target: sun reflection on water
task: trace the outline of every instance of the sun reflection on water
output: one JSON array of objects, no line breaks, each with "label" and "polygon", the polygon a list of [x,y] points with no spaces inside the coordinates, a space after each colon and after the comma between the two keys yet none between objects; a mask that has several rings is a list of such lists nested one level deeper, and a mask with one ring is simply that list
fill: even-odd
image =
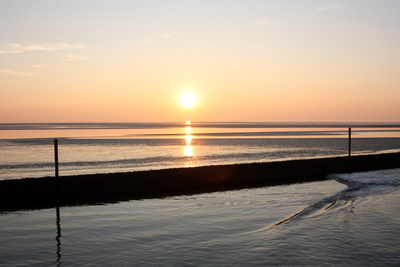
[{"label": "sun reflection on water", "polygon": [[[188,125],[192,124],[191,123],[190,121],[186,121],[186,126],[185,130],[186,134],[184,137],[186,142],[186,144],[184,147],[184,156],[187,157],[193,157],[194,155],[193,147],[192,146],[192,142],[193,136],[191,135],[192,129],[192,127]],[[188,167],[192,166],[191,161],[186,163]]]}]

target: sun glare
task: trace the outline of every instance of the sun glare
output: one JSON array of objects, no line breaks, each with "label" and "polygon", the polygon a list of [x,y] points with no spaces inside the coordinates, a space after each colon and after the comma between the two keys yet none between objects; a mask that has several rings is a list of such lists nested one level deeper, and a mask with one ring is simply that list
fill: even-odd
[{"label": "sun glare", "polygon": [[183,107],[190,108],[196,105],[198,101],[197,95],[193,92],[191,91],[187,91],[183,93],[182,93],[179,98],[180,103]]}]

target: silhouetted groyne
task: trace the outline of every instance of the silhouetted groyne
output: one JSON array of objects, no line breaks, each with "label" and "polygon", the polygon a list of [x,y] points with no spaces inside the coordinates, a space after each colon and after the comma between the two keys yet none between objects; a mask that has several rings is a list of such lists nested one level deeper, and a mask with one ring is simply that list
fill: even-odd
[{"label": "silhouetted groyne", "polygon": [[119,173],[67,176],[56,177],[32,178],[0,181],[0,210],[4,211],[25,209],[48,208],[59,206],[78,205],[100,203],[110,203],[127,200],[137,199],[156,198],[177,195],[191,194],[258,187],[324,180],[328,174],[365,171],[394,168],[400,168],[400,153],[383,154],[299,160],[276,162],[212,166]]}]

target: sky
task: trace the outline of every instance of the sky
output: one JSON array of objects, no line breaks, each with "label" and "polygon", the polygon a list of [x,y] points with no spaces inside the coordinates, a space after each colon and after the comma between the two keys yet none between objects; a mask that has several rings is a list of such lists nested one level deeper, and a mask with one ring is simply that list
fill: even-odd
[{"label": "sky", "polygon": [[[400,122],[400,0],[349,0],[345,1],[317,0],[200,0],[150,0],[146,1],[92,0],[45,1],[41,0],[0,0],[0,123],[67,122],[172,122],[189,120],[198,121],[325,122]],[[180,104],[181,94],[188,91],[197,96],[193,106]]]}]

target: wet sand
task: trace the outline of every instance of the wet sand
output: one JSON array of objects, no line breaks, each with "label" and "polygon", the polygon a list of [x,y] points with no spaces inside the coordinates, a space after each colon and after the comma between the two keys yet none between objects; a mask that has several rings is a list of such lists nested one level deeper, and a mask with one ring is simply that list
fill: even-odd
[{"label": "wet sand", "polygon": [[49,208],[63,206],[108,203],[137,199],[156,198],[178,195],[187,195],[201,193],[278,185],[324,180],[328,174],[365,171],[395,168],[400,168],[400,153],[383,154],[343,157],[285,161],[279,162],[242,164],[171,169],[120,173],[84,175],[36,178],[30,178],[0,181],[0,211],[11,211],[15,210]]}]

